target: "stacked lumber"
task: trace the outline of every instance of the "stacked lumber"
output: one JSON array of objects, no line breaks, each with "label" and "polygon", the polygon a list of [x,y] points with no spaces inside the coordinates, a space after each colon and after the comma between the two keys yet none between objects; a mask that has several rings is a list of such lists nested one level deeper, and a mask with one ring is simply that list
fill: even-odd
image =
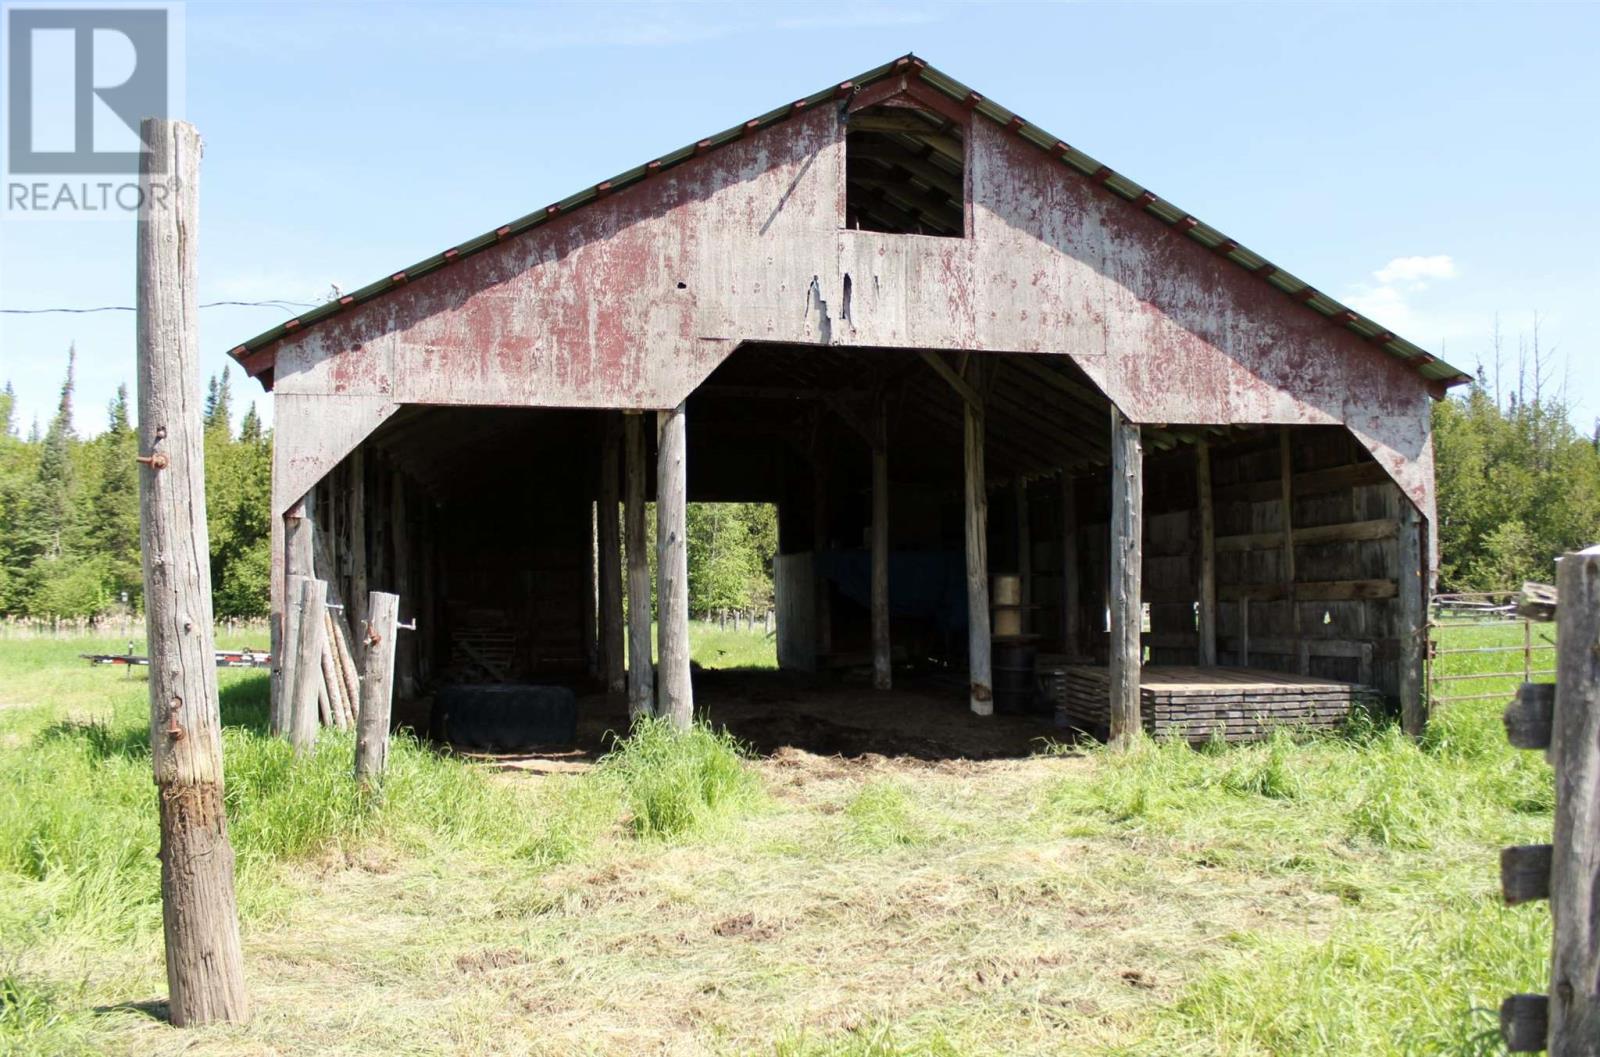
[{"label": "stacked lumber", "polygon": [[[1232,742],[1259,740],[1278,727],[1315,730],[1336,730],[1358,706],[1374,707],[1382,700],[1376,690],[1356,684],[1261,669],[1181,666],[1145,666],[1140,689],[1142,726],[1152,737],[1204,741],[1217,737]],[[1059,724],[1102,736],[1109,723],[1109,670],[1087,665],[1058,665],[1049,669],[1047,688],[1052,690]]]}]

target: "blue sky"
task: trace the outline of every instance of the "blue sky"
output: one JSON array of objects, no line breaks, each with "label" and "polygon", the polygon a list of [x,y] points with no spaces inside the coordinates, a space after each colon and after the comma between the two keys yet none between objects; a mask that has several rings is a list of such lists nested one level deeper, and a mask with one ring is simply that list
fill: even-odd
[{"label": "blue sky", "polygon": [[[348,290],[637,164],[911,50],[1394,330],[1470,371],[1489,351],[1498,313],[1508,378],[1538,313],[1541,345],[1555,352],[1581,429],[1600,415],[1600,218],[1591,195],[1599,166],[1600,5],[1286,4],[1217,5],[812,3],[802,5],[622,4],[549,5],[204,3],[186,5],[186,115],[202,132],[200,299],[320,301],[334,283]],[[0,220],[0,308],[132,304],[134,233],[131,221]],[[78,429],[95,433],[117,382],[133,380],[133,314],[0,316],[0,378],[16,385],[22,429],[51,413],[71,341],[80,350]],[[227,349],[288,316],[266,309],[207,309],[201,319],[204,370],[221,370]],[[236,387],[236,408],[251,397],[267,404],[253,383]]]}]

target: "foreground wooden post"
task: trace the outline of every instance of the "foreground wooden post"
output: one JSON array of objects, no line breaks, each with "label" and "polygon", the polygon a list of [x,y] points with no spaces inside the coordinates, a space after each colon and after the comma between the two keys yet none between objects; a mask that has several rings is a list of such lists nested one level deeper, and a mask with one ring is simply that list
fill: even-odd
[{"label": "foreground wooden post", "polygon": [[1126,747],[1141,729],[1140,690],[1142,662],[1142,613],[1141,584],[1142,540],[1142,450],[1139,425],[1129,421],[1113,404],[1111,409],[1112,443],[1110,561],[1110,743],[1116,747]]},{"label": "foreground wooden post", "polygon": [[298,593],[299,604],[298,641],[286,644],[296,652],[296,658],[292,668],[293,682],[289,690],[291,710],[289,740],[297,755],[303,755],[314,747],[319,728],[318,692],[321,684],[320,660],[326,643],[326,583],[310,577],[290,581]]},{"label": "foreground wooden post", "polygon": [[170,1019],[177,1027],[248,1019],[233,874],[234,858],[227,832],[213,628],[199,390],[196,289],[197,183],[201,144],[194,127],[182,122],[148,118],[142,122],[141,201],[151,203],[140,210],[137,228],[137,354],[142,558],[149,653],[150,735],[160,823],[161,886]]},{"label": "foreground wooden post", "polygon": [[1551,747],[1556,783],[1553,850],[1549,885],[1554,932],[1550,982],[1549,1051],[1559,1057],[1592,1057],[1600,1053],[1600,546],[1565,555],[1558,565],[1557,670]]},{"label": "foreground wooden post", "polygon": [[625,417],[625,442],[626,484],[625,509],[628,574],[628,694],[630,719],[635,720],[654,714],[654,687],[651,584],[646,523],[646,449],[645,424],[641,414],[630,412]]},{"label": "foreground wooden post", "polygon": [[978,715],[993,715],[993,702],[987,549],[987,502],[984,460],[985,417],[982,408],[969,400],[964,405],[964,513],[969,635],[969,699],[971,711]]},{"label": "foreground wooden post", "polygon": [[872,496],[870,613],[873,662],[873,684],[875,689],[887,690],[892,688],[892,667],[889,590],[889,566],[887,412],[881,395],[876,404],[872,427]]},{"label": "foreground wooden post", "polygon": [[1198,663],[1203,666],[1215,666],[1217,662],[1215,556],[1215,524],[1210,453],[1208,442],[1202,440],[1196,446],[1196,475],[1199,530],[1198,579]]},{"label": "foreground wooden post", "polygon": [[686,435],[685,404],[679,404],[675,409],[658,413],[657,508],[659,676],[657,714],[669,720],[674,728],[687,731],[692,721],[693,708],[688,629],[688,597],[686,532]]},{"label": "foreground wooden post", "polygon": [[623,616],[623,599],[619,513],[619,458],[621,423],[616,414],[607,411],[602,433],[598,511],[600,615],[602,672],[608,693],[621,694],[626,688]]},{"label": "foreground wooden post", "polygon": [[399,598],[395,593],[370,592],[366,608],[369,616],[361,638],[361,687],[354,769],[356,780],[364,784],[380,779],[385,769],[391,721]]}]

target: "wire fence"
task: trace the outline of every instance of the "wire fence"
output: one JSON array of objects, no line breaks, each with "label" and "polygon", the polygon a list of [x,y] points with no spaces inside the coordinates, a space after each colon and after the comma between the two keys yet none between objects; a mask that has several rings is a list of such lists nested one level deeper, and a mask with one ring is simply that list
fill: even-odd
[{"label": "wire fence", "polygon": [[1444,593],[1433,596],[1430,605],[1425,673],[1430,708],[1483,700],[1508,700],[1520,683],[1548,681],[1555,675],[1555,641],[1550,624],[1538,624],[1517,614],[1518,589],[1500,591]]}]

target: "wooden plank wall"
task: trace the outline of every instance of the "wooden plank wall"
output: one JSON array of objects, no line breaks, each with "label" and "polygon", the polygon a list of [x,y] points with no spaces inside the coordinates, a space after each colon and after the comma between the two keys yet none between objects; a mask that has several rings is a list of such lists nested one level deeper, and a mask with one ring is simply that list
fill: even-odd
[{"label": "wooden plank wall", "polygon": [[[1399,691],[1398,523],[1403,501],[1397,485],[1347,432],[1338,427],[1290,427],[1287,446],[1279,427],[1266,427],[1238,440],[1214,439],[1211,450],[1215,518],[1218,664],[1267,668],[1371,685],[1393,698]],[[1149,664],[1196,664],[1199,646],[1197,624],[1200,528],[1193,447],[1146,455],[1143,598],[1150,617],[1145,639]],[[1076,478],[1081,626],[1089,659],[1106,662],[1105,601],[1107,551],[1108,481],[1103,471]],[[1036,627],[1053,653],[1060,640],[1060,612],[1048,602],[1060,597],[1059,484],[1041,479],[1028,492],[1033,532],[1034,598],[1048,605],[1036,613]],[[1284,453],[1287,448],[1291,541],[1283,540]]]}]

